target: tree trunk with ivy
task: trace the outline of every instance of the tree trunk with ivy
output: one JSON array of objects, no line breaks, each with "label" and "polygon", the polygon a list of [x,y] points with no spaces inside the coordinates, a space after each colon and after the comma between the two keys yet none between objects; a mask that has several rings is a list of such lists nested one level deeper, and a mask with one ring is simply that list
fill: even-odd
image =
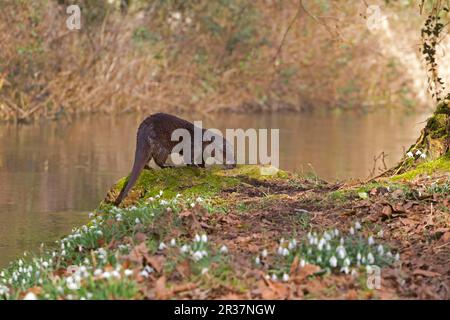
[{"label": "tree trunk with ivy", "polygon": [[426,126],[422,130],[420,135],[416,142],[408,149],[404,157],[397,166],[385,173],[384,176],[390,176],[400,174],[415,168],[417,165],[426,161],[435,160],[449,154],[450,148],[450,93],[446,98],[438,104],[434,113],[427,121]]}]

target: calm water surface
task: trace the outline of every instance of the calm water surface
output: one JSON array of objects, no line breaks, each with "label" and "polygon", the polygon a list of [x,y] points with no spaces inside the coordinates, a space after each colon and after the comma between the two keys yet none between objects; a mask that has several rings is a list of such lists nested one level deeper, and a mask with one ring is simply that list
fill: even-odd
[{"label": "calm water surface", "polygon": [[[72,121],[51,122],[24,126],[0,125],[0,267],[22,254],[24,250],[37,250],[41,242],[51,242],[69,232],[73,227],[87,222],[89,211],[95,209],[113,183],[129,172],[133,161],[136,129],[144,115],[128,115],[119,117],[98,116]],[[227,128],[280,128],[280,167],[287,170],[310,171],[312,167],[318,175],[326,179],[366,178],[373,166],[373,157],[383,151],[389,154],[388,165],[396,162],[401,156],[404,147],[408,147],[418,135],[428,114],[407,114],[397,111],[386,111],[363,115],[328,115],[306,114],[256,115],[216,115],[209,117],[184,116],[191,120],[203,120],[204,127],[213,127],[223,130]]]}]

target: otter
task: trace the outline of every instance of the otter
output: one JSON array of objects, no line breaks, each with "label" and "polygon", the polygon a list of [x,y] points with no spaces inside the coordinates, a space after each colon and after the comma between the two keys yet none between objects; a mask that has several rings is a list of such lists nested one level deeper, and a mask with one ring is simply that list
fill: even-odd
[{"label": "otter", "polygon": [[[208,145],[212,143],[221,143],[221,147],[223,159],[230,159],[230,154],[232,159],[225,164],[226,169],[235,167],[235,163],[230,146],[227,140],[221,136],[217,136],[209,141],[202,141],[201,145],[202,149],[200,162],[194,159],[194,128],[198,129],[203,134],[208,130],[198,128],[192,123],[188,121],[166,113],[157,113],[147,117],[140,125],[137,132],[135,155],[134,162],[129,180],[122,189],[114,204],[118,207],[130,190],[133,187],[144,168],[149,169],[148,163],[152,158],[158,166],[162,168],[172,167],[166,164],[167,159],[179,141],[172,141],[172,133],[178,129],[185,129],[190,133],[191,141],[191,149],[190,166],[205,167],[205,159],[203,159],[203,152]],[[178,154],[183,155],[182,149]],[[218,137],[221,141],[216,141]]]}]

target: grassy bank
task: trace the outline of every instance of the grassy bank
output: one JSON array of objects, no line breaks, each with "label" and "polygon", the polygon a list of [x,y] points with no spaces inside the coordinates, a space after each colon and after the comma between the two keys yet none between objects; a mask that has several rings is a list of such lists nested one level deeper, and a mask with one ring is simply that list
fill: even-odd
[{"label": "grassy bank", "polygon": [[[113,207],[109,202],[116,197],[124,181],[120,181],[109,192],[87,225],[74,229],[71,234],[49,246],[43,246],[39,253],[25,255],[0,272],[0,298],[14,299],[152,299],[190,298],[205,299],[225,298],[286,299],[344,298],[350,299],[423,298],[448,299],[448,265],[450,232],[449,225],[449,170],[436,170],[431,176],[417,175],[414,180],[386,179],[366,184],[329,184],[315,177],[306,178],[282,171],[273,176],[261,175],[261,167],[245,166],[233,170],[178,168],[144,172],[122,208]],[[381,268],[381,288],[374,289],[368,276],[374,273],[376,266]]]}]

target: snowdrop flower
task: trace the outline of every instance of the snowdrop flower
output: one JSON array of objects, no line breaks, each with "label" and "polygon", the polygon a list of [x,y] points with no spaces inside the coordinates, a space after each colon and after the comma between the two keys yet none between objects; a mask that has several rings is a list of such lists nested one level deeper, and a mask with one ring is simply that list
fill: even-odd
[{"label": "snowdrop flower", "polygon": [[380,253],[378,254],[382,256],[384,253],[384,248],[381,244],[377,247],[377,252]]},{"label": "snowdrop flower", "polygon": [[300,267],[304,267],[306,265],[306,261],[303,259],[301,259],[300,262]]},{"label": "snowdrop flower", "polygon": [[170,246],[175,247],[176,245],[176,239],[172,238],[170,242]]},{"label": "snowdrop flower", "polygon": [[337,237],[339,235],[339,231],[340,230],[336,229],[334,231],[335,236]]},{"label": "snowdrop flower", "polygon": [[350,272],[349,267],[345,266],[341,268],[340,271],[346,274],[348,274]]},{"label": "snowdrop flower", "polygon": [[158,249],[161,251],[165,249],[166,247],[165,243],[163,242],[162,241],[159,245]]},{"label": "snowdrop flower", "polygon": [[94,217],[94,213],[90,212],[92,213],[88,213],[90,214],[88,215],[90,219],[91,218]]},{"label": "snowdrop flower", "polygon": [[103,236],[103,232],[101,230],[97,230],[95,233],[100,236]]},{"label": "snowdrop flower", "polygon": [[193,209],[195,207],[195,203],[191,203],[190,205]]},{"label": "snowdrop flower", "polygon": [[135,220],[135,224],[141,224],[141,222],[139,218],[136,218]]},{"label": "snowdrop flower", "polygon": [[115,270],[111,273],[114,278],[118,279],[122,278],[121,277],[120,273],[116,270]]},{"label": "snowdrop flower", "polygon": [[350,262],[351,262],[349,258],[347,258],[349,257],[345,258],[344,263],[343,261],[344,266],[348,266],[346,267],[350,266]]},{"label": "snowdrop flower", "polygon": [[197,233],[194,238],[195,243],[196,242],[200,242],[201,240],[201,238]]},{"label": "snowdrop flower", "polygon": [[357,254],[357,257],[356,257],[359,262],[361,259],[361,255],[359,251]]},{"label": "snowdrop flower", "polygon": [[391,252],[392,251],[388,251],[386,255],[388,256],[386,257],[392,258],[393,256]]},{"label": "snowdrop flower", "polygon": [[220,252],[224,254],[228,253],[228,248],[224,245],[222,245],[221,249],[220,247]]},{"label": "snowdrop flower", "polygon": [[190,246],[189,246],[185,244],[186,245],[183,245],[180,249],[181,253],[185,253],[189,251],[190,250]]},{"label": "snowdrop flower", "polygon": [[139,273],[142,277],[147,278],[149,277],[149,273],[145,270],[144,270]]},{"label": "snowdrop flower", "polygon": [[355,223],[355,228],[356,230],[360,230],[362,228],[360,223],[357,221]]},{"label": "snowdrop flower", "polygon": [[284,282],[290,281],[289,280],[289,275],[286,273],[284,273],[282,279]]},{"label": "snowdrop flower", "polygon": [[151,197],[147,199],[149,200],[148,201],[152,202],[155,200],[153,199],[155,198]]},{"label": "snowdrop flower", "polygon": [[101,277],[104,279],[109,279],[111,277],[111,273],[107,271],[103,272],[103,273]]},{"label": "snowdrop flower", "polygon": [[417,150],[415,154],[417,155],[421,155],[423,153],[419,150]]},{"label": "snowdrop flower", "polygon": [[66,255],[66,251],[64,249],[61,253],[62,256],[65,256]]},{"label": "snowdrop flower", "polygon": [[209,240],[208,239],[206,234],[203,234],[201,237],[201,241],[205,243]]},{"label": "snowdrop flower", "polygon": [[328,241],[330,241],[332,237],[328,232],[325,232],[323,235],[324,238]]},{"label": "snowdrop flower", "polygon": [[151,267],[147,265],[147,266],[144,267],[144,271],[145,271],[149,274],[154,272],[154,269]]},{"label": "snowdrop flower", "polygon": [[420,157],[425,159],[427,157],[425,153],[422,153],[420,156]]},{"label": "snowdrop flower", "polygon": [[317,261],[316,259],[317,263],[321,263],[322,261],[322,257],[320,256],[318,256]]},{"label": "snowdrop flower", "polygon": [[283,248],[282,255],[284,256],[288,256],[289,254],[289,250],[287,248]]},{"label": "snowdrop flower", "polygon": [[207,274],[209,270],[208,269],[208,268],[203,268],[201,272],[202,275],[206,274],[206,272]]},{"label": "snowdrop flower", "polygon": [[395,260],[398,261],[400,260],[400,256],[398,252],[395,254]]},{"label": "snowdrop flower", "polygon": [[203,199],[201,197],[197,197],[196,200],[196,202],[203,202]]},{"label": "snowdrop flower", "polygon": [[368,243],[369,245],[373,245],[375,242],[374,243],[374,239],[371,235],[368,239]]},{"label": "snowdrop flower", "polygon": [[355,231],[353,227],[351,227],[349,231],[351,235],[354,235]]},{"label": "snowdrop flower", "polygon": [[255,263],[258,265],[260,265],[261,261],[259,256],[258,255],[255,259]]},{"label": "snowdrop flower", "polygon": [[367,256],[367,261],[369,264],[373,264],[375,260],[374,261],[374,257],[372,253],[370,251]]},{"label": "snowdrop flower", "polygon": [[117,214],[116,217],[116,221],[120,222],[121,220],[122,222],[122,215],[121,214]]},{"label": "snowdrop flower", "polygon": [[412,152],[411,151],[407,153],[407,155],[409,158],[413,158],[414,156]]},{"label": "snowdrop flower", "polygon": [[28,292],[23,299],[24,300],[37,300],[37,296],[32,292]]},{"label": "snowdrop flower", "polygon": [[380,230],[377,234],[378,237],[382,238],[384,235],[384,233],[382,229],[380,229]]},{"label": "snowdrop flower", "polygon": [[163,194],[163,190],[160,190],[159,195],[160,196],[164,195]]},{"label": "snowdrop flower", "polygon": [[177,198],[181,197],[181,194],[177,193],[176,195],[176,199]]},{"label": "snowdrop flower", "polygon": [[337,253],[339,258],[342,259],[344,259],[346,255],[346,251],[344,247],[342,246],[338,246],[336,250]]},{"label": "snowdrop flower", "polygon": [[278,279],[277,275],[275,274],[273,274],[271,278],[272,281],[277,281]]},{"label": "snowdrop flower", "polygon": [[337,258],[334,256],[332,256],[329,261],[331,267],[336,267],[337,265]]},{"label": "snowdrop flower", "polygon": [[326,243],[326,240],[323,238],[322,237],[319,241],[319,242],[317,246],[318,250],[321,251],[322,251],[323,247]]},{"label": "snowdrop flower", "polygon": [[133,271],[129,269],[126,269],[124,272],[125,276],[129,277],[130,276],[133,274]]},{"label": "snowdrop flower", "polygon": [[263,258],[267,257],[268,253],[268,252],[265,248],[261,253],[262,257],[265,257]]},{"label": "snowdrop flower", "polygon": [[366,258],[363,256],[362,255],[361,262],[363,264],[367,263],[366,262]]},{"label": "snowdrop flower", "polygon": [[328,242],[326,245],[326,250],[329,251],[331,250],[331,246]]},{"label": "snowdrop flower", "polygon": [[279,246],[277,251],[278,255],[283,255],[283,247]]},{"label": "snowdrop flower", "polygon": [[198,251],[195,251],[192,256],[192,257],[194,261],[198,261],[202,259],[203,257],[203,256],[202,252]]}]

